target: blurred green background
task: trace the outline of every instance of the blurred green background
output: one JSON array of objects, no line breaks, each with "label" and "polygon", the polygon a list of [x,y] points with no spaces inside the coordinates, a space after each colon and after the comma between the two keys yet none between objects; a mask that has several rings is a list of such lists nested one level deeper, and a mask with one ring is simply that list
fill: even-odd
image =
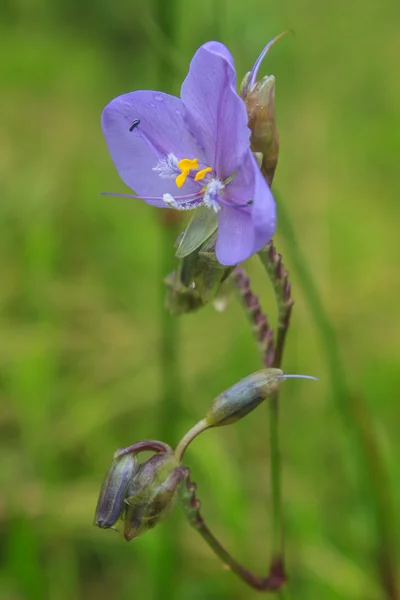
[{"label": "blurred green background", "polygon": [[[168,60],[172,74],[166,90],[176,94],[195,49],[206,40],[218,38],[232,50],[240,80],[270,38],[290,26],[296,33],[281,40],[265,61],[262,74],[275,73],[277,112],[281,143],[280,161],[274,184],[279,190],[335,330],[350,387],[365,399],[371,411],[390,480],[395,508],[400,502],[399,422],[398,215],[400,137],[399,0],[381,2],[296,0],[264,1],[178,0],[166,5],[175,29],[172,46],[164,34],[159,4],[121,1],[2,0],[0,7],[1,86],[0,103],[0,326],[0,447],[0,600],[140,599],[247,600],[258,596],[225,570],[177,509],[170,520],[129,545],[115,533],[91,526],[100,484],[116,449],[143,438],[157,438],[162,427],[169,443],[202,417],[212,398],[237,380],[260,367],[258,352],[240,305],[234,300],[223,314],[210,307],[179,320],[181,396],[166,425],[160,425],[162,389],[160,356],[165,250],[158,212],[142,202],[98,196],[101,191],[125,192],[107,152],[99,124],[101,110],[110,99],[126,91],[160,87],[160,64]],[[290,597],[304,600],[378,600],[384,598],[378,585],[375,536],[368,499],[360,487],[346,430],[336,409],[323,345],[295,265],[295,255],[279,229],[275,240],[290,272],[296,302],[284,360],[285,371],[319,375],[320,383],[290,381],[283,387],[281,425],[284,497]],[[266,570],[270,545],[270,505],[267,415],[263,407],[235,426],[205,433],[188,451],[187,462],[197,483],[205,517],[234,555],[260,573]],[[273,321],[276,314],[272,292],[256,259],[247,265],[256,290]]]}]

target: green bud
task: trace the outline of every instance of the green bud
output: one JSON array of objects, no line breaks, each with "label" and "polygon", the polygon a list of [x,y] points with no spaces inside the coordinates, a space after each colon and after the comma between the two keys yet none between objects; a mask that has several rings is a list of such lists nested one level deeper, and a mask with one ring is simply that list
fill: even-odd
[{"label": "green bud", "polygon": [[153,456],[145,463],[141,467],[135,478],[131,480],[127,494],[124,530],[124,536],[127,541],[134,539],[153,527],[169,514],[173,506],[177,489],[187,474],[187,469],[181,465],[172,453],[161,453]]},{"label": "green bud", "polygon": [[243,379],[221,394],[215,399],[206,415],[205,424],[211,427],[227,425],[233,423],[247,415],[266,399],[279,389],[281,385],[286,379],[291,378],[318,380],[318,378],[309,375],[291,374],[284,374],[283,371],[277,368],[268,368],[256,372]]},{"label": "green bud", "polygon": [[215,249],[217,232],[213,232],[208,239],[202,241],[200,246],[179,261],[178,268],[165,279],[168,289],[166,303],[167,307],[174,316],[195,311],[213,300],[219,292],[222,283],[227,279],[233,268],[222,266],[216,258]]},{"label": "green bud", "polygon": [[280,387],[283,381],[283,371],[275,368],[271,368],[258,371],[243,379],[221,394],[214,400],[206,415],[206,423],[210,426],[222,426],[234,423],[248,414]]},{"label": "green bud", "polygon": [[121,451],[117,451],[114,455],[114,459],[111,467],[106,476],[101,488],[96,509],[94,521],[94,525],[106,529],[114,526],[122,515],[125,509],[125,499],[129,484],[132,479],[139,470],[139,465],[134,455],[132,453],[120,455]]}]

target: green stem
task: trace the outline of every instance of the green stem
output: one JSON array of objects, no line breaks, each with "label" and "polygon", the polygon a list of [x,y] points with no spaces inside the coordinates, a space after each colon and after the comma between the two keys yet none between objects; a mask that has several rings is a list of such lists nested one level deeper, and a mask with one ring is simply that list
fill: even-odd
[{"label": "green stem", "polygon": [[342,363],[334,331],[309,268],[305,257],[298,244],[292,223],[284,205],[275,192],[279,208],[280,226],[287,243],[293,265],[297,271],[302,289],[313,319],[320,335],[320,340],[326,354],[334,400],[338,411],[351,441],[351,450],[357,461],[359,474],[362,479],[363,489],[366,498],[370,498],[374,516],[379,567],[382,586],[389,600],[399,600],[400,596],[399,583],[397,577],[397,543],[395,537],[396,530],[390,493],[390,485],[377,440],[372,421],[365,403],[351,394],[346,380],[345,368]]},{"label": "green stem", "polygon": [[185,452],[190,443],[201,433],[211,426],[207,424],[206,419],[202,419],[185,434],[181,439],[176,447],[175,451],[175,455],[179,462],[182,462]]},{"label": "green stem", "polygon": [[[267,316],[263,313],[257,297],[251,290],[250,281],[243,268],[239,266],[235,267],[233,275],[240,299],[252,328],[262,355],[262,360],[265,367],[275,367],[280,368],[283,355],[286,333],[289,326],[291,311],[293,304],[290,293],[290,286],[288,280],[288,275],[284,268],[281,257],[271,243],[259,253],[260,258],[273,285],[278,307],[278,323],[276,341],[275,343],[273,330],[269,324]],[[279,392],[275,392],[268,403],[269,419],[270,474],[272,503],[271,517],[272,539],[272,553],[269,572],[269,579],[279,581],[282,586],[285,581],[284,552],[284,536],[282,502],[281,461],[279,447]]]},{"label": "green stem", "polygon": [[[269,414],[270,475],[272,500],[271,518],[272,522],[272,553],[271,572],[277,562],[281,564],[284,572],[284,534],[282,500],[281,461],[279,446],[279,391],[276,391],[268,404]],[[280,368],[282,362],[287,331],[288,331],[293,303],[290,287],[288,280],[288,274],[284,268],[281,255],[277,253],[271,241],[267,247],[259,252],[260,259],[271,281],[275,294],[278,310],[278,321],[277,332],[272,363],[273,367]],[[263,364],[269,365],[267,355]]]},{"label": "green stem", "polygon": [[283,525],[282,502],[281,473],[281,464],[279,448],[279,399],[277,391],[270,400],[268,405],[269,413],[269,435],[270,457],[270,476],[272,500],[271,520],[272,524],[272,560],[279,558],[283,561],[284,553],[284,542]]},{"label": "green stem", "polygon": [[267,577],[257,575],[247,569],[234,559],[209,529],[200,513],[201,503],[196,497],[196,484],[190,481],[189,476],[186,481],[179,487],[179,497],[182,508],[189,522],[198,532],[213,551],[222,561],[227,567],[246,583],[253,588],[260,591],[274,592],[280,589],[285,583],[285,575],[283,571],[281,563],[276,562],[273,568]]}]

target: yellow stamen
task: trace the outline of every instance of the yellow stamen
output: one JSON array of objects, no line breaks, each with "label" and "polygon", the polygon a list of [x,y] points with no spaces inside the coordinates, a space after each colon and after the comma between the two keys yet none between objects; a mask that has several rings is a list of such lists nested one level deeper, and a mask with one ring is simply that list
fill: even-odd
[{"label": "yellow stamen", "polygon": [[189,173],[189,171],[187,170],[178,175],[175,180],[176,184],[178,188],[181,188],[185,182],[187,177]]},{"label": "yellow stamen", "polygon": [[198,168],[198,159],[190,159],[184,158],[178,162],[178,166],[179,168],[182,172],[189,171],[192,169],[197,170]]},{"label": "yellow stamen", "polygon": [[212,169],[211,167],[207,167],[197,172],[197,173],[194,179],[195,181],[199,181],[204,178],[206,174],[212,171]]},{"label": "yellow stamen", "polygon": [[179,169],[182,171],[175,179],[177,187],[181,188],[185,182],[189,173],[191,169],[198,170],[198,159],[188,159],[186,158],[179,161],[178,164]]}]

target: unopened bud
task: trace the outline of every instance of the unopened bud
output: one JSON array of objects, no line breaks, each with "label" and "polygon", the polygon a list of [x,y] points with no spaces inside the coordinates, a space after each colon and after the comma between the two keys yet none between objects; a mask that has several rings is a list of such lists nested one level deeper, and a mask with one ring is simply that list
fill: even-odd
[{"label": "unopened bud", "polygon": [[127,541],[137,538],[141,534],[154,527],[157,523],[168,515],[173,506],[176,492],[180,484],[187,474],[187,469],[181,465],[172,453],[162,453],[151,457],[148,461],[141,466],[140,470],[130,484],[126,501],[126,508],[124,530],[124,536]]},{"label": "unopened bud", "polygon": [[261,169],[270,186],[278,162],[279,144],[279,136],[275,118],[275,77],[272,75],[264,78],[254,86],[244,99],[248,115],[248,124],[251,131],[250,143],[254,153],[262,154]]},{"label": "unopened bud", "polygon": [[215,398],[211,406],[206,415],[206,422],[211,426],[221,426],[231,424],[245,416],[253,410],[269,396],[278,389],[283,380],[276,377],[277,375],[282,376],[284,371],[272,368],[258,371],[243,379]]},{"label": "unopened bud", "polygon": [[[217,261],[215,250],[217,233],[213,232],[207,239],[202,241],[200,245],[193,251],[179,260],[178,268],[165,279],[168,289],[166,303],[167,307],[174,316],[194,311],[202,307],[215,298],[220,289],[221,285],[227,278],[234,267],[223,266]],[[182,237],[184,241],[186,231]]]},{"label": "unopened bud", "polygon": [[264,58],[273,44],[287,32],[285,31],[269,42],[260,55],[254,65],[251,71],[247,73],[240,87],[240,93],[246,105],[248,116],[248,124],[251,131],[250,141],[253,152],[262,154],[262,158],[261,169],[269,185],[271,185],[278,160],[279,146],[279,136],[275,118],[275,77],[272,75],[265,77],[259,81],[256,81],[258,70]]},{"label": "unopened bud", "polygon": [[208,426],[224,426],[235,422],[242,418],[255,409],[260,404],[278,390],[282,383],[288,378],[294,378],[317,379],[313,377],[302,375],[285,375],[282,370],[275,368],[268,368],[256,372],[243,379],[221,394],[215,399],[206,415],[205,420]]},{"label": "unopened bud", "polygon": [[99,527],[106,529],[114,526],[125,510],[125,499],[129,484],[132,479],[139,470],[139,464],[133,454],[128,454],[120,455],[118,450],[114,455],[114,459],[111,467],[102,485],[95,513],[94,524]]}]

